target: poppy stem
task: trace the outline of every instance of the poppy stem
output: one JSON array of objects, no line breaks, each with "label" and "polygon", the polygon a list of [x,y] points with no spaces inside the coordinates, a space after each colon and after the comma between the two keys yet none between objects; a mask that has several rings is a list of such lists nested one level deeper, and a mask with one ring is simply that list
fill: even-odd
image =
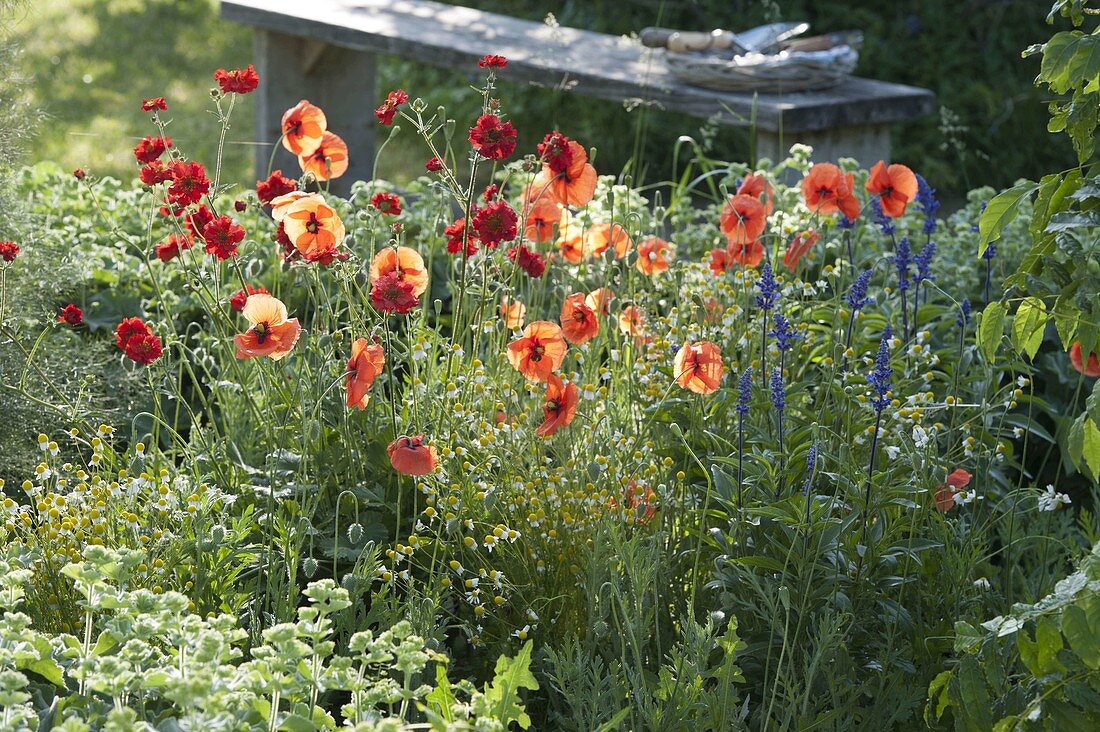
[{"label": "poppy stem", "polygon": [[[863,528],[864,557],[870,553],[870,537],[868,533],[868,529],[870,522],[871,495],[872,479],[874,468],[881,422],[882,410],[876,410],[876,419],[870,449],[870,455],[868,472],[865,490],[865,505],[864,509],[865,513]],[[863,558],[861,555],[859,566],[862,567],[862,562]]]}]

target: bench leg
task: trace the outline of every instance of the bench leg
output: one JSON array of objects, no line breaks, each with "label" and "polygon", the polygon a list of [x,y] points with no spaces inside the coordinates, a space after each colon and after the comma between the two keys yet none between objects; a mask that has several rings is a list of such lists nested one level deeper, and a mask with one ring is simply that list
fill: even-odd
[{"label": "bench leg", "polygon": [[869,167],[880,160],[890,162],[891,148],[890,126],[881,124],[851,126],[824,130],[782,134],[760,130],[756,131],[756,158],[767,157],[774,162],[785,158],[792,144],[803,143],[813,147],[812,161],[817,162],[835,162],[841,157],[855,158],[863,167]]},{"label": "bench leg", "polygon": [[[353,181],[370,179],[373,166],[374,115],[370,112],[379,104],[375,94],[375,55],[275,32],[257,29],[254,33],[254,56],[261,83],[254,96],[256,140],[265,143],[256,149],[256,178],[263,179],[267,174],[272,143],[279,139],[282,113],[305,98],[324,109],[330,130],[347,142],[349,150],[349,168],[344,175],[332,182],[332,191],[346,196]],[[285,175],[296,178],[301,169],[295,157],[279,145],[273,169],[282,169]]]}]

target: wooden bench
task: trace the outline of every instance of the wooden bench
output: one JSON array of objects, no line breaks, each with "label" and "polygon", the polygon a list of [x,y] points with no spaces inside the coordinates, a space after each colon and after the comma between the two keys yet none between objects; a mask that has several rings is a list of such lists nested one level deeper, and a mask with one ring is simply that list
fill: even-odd
[{"label": "wooden bench", "polygon": [[[255,95],[256,135],[259,140],[277,140],[282,113],[304,97],[324,108],[334,130],[349,144],[350,168],[342,183],[371,177],[373,161],[374,110],[387,90],[375,90],[376,54],[387,54],[467,73],[476,72],[476,61],[485,54],[501,54],[509,59],[503,78],[631,104],[650,105],[689,116],[754,127],[757,157],[779,158],[796,142],[814,145],[816,161],[851,156],[866,166],[890,157],[890,123],[926,115],[933,110],[934,98],[929,90],[855,77],[829,90],[783,94],[724,93],[685,85],[670,74],[662,58],[663,50],[646,49],[635,39],[540,23],[428,0],[222,0],[221,17],[254,27],[254,59],[262,82]],[[296,171],[296,163],[281,150],[275,166]],[[268,152],[257,154],[257,177],[267,172]]]}]

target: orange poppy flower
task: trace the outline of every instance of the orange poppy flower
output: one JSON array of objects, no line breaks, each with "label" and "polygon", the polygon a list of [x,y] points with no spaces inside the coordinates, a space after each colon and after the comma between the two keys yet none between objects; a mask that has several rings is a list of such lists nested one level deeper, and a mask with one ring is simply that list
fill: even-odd
[{"label": "orange poppy flower", "polygon": [[435,471],[438,459],[436,450],[434,446],[424,444],[424,437],[422,433],[414,436],[400,436],[388,445],[387,452],[392,466],[398,474],[409,475],[428,475]]},{"label": "orange poppy flower", "polygon": [[277,360],[284,358],[292,350],[300,335],[301,328],[297,318],[287,320],[287,308],[280,300],[266,293],[249,295],[241,313],[251,323],[251,327],[244,333],[235,335],[234,340],[237,349],[236,356],[239,360],[265,356]]},{"label": "orange poppy flower", "polygon": [[636,264],[637,269],[643,274],[651,275],[669,270],[669,243],[655,236],[651,236],[641,240],[638,245],[638,258]]},{"label": "orange poppy flower", "polygon": [[674,361],[674,374],[676,381],[681,387],[700,394],[710,394],[718,389],[724,373],[723,361],[718,346],[708,340],[692,344],[686,344],[678,351]]},{"label": "orange poppy flower", "polygon": [[348,149],[346,143],[336,134],[327,131],[323,133],[320,145],[312,153],[299,155],[299,163],[302,171],[312,173],[318,181],[325,181],[343,176],[348,167]]},{"label": "orange poppy flower", "polygon": [[888,166],[881,160],[871,168],[865,189],[872,194],[878,195],[883,213],[893,219],[904,215],[907,204],[915,198],[918,188],[918,183],[915,175],[911,169],[901,164],[892,164]]},{"label": "orange poppy flower", "polygon": [[599,288],[591,292],[586,296],[585,301],[589,308],[600,314],[607,315],[609,312],[609,306],[610,300],[614,298],[614,293],[608,288]]},{"label": "orange poppy flower", "polygon": [[731,260],[727,249],[719,248],[715,248],[710,251],[710,256],[709,267],[715,276],[723,274],[729,267]]},{"label": "orange poppy flower", "polygon": [[[639,484],[632,479],[623,493],[623,518],[636,524],[641,525],[649,522],[655,514],[656,506],[656,493],[651,487]],[[612,509],[616,506],[614,498],[611,502]]]},{"label": "orange poppy flower", "polygon": [[413,285],[412,296],[419,297],[427,290],[429,278],[426,270],[424,261],[419,253],[408,247],[400,246],[395,248],[389,247],[380,250],[373,259],[370,268],[369,277],[372,285],[378,281],[381,277],[392,272],[396,273],[398,278]]},{"label": "orange poppy flower", "polygon": [[303,199],[308,199],[323,203],[325,202],[323,196],[317,193],[309,193],[304,191],[296,190],[272,199],[270,203],[272,216],[276,223],[282,223],[284,217],[290,206]]},{"label": "orange poppy flower", "polygon": [[376,343],[369,343],[364,337],[354,340],[352,347],[352,355],[348,362],[348,371],[346,381],[346,388],[347,394],[346,403],[349,408],[355,406],[362,410],[367,406],[369,399],[369,390],[373,382],[383,371],[385,362],[383,347]]},{"label": "orange poppy flower", "polygon": [[557,324],[547,321],[536,321],[527,325],[523,332],[523,336],[509,343],[507,349],[507,357],[512,366],[530,381],[541,382],[561,367],[568,347],[563,337],[561,328]]},{"label": "orange poppy flower", "polygon": [[731,262],[735,263],[743,267],[757,267],[761,262],[763,258],[764,250],[763,244],[758,241],[753,241],[745,244],[730,244],[727,248],[727,254]]},{"label": "orange poppy flower", "polygon": [[597,174],[594,168],[588,161],[587,153],[581,145],[575,141],[569,141],[568,145],[572,155],[570,166],[555,176],[548,165],[544,165],[541,175],[543,179],[549,181],[550,189],[557,201],[564,205],[578,207],[586,205],[593,198],[597,182]]},{"label": "orange poppy flower", "polygon": [[537,428],[536,433],[539,437],[550,437],[560,428],[568,425],[574,418],[579,400],[579,391],[573,383],[563,384],[562,380],[554,374],[549,374],[547,380],[548,384],[545,403],[543,408],[544,419],[541,425]]},{"label": "orange poppy flower", "polygon": [[561,324],[562,332],[566,340],[573,344],[580,345],[586,343],[598,334],[599,328],[599,323],[596,311],[586,303],[586,296],[582,293],[576,293],[569,296],[564,300],[559,319]]},{"label": "orange poppy flower", "polygon": [[1083,357],[1082,348],[1079,342],[1074,342],[1071,347],[1069,353],[1071,363],[1075,370],[1088,377],[1095,377],[1100,376],[1100,360],[1095,352],[1088,354],[1087,364]]},{"label": "orange poppy flower", "polygon": [[327,129],[327,121],[324,112],[318,107],[303,99],[296,105],[286,111],[282,117],[281,125],[283,134],[282,143],[285,149],[295,155],[310,155],[321,145],[323,136]]},{"label": "orange poppy flower", "polygon": [[766,215],[771,215],[774,209],[773,200],[773,191],[765,176],[761,173],[749,173],[743,179],[736,192],[739,195],[747,195],[760,200],[763,195]]},{"label": "orange poppy flower", "polygon": [[603,254],[609,247],[613,246],[616,258],[621,259],[633,246],[633,242],[622,226],[618,224],[599,223],[594,225],[588,230],[585,242],[585,251],[592,256],[598,256]]},{"label": "orange poppy flower", "polygon": [[554,228],[561,220],[561,209],[559,205],[550,194],[540,195],[532,201],[528,199],[525,192],[523,209],[524,237],[530,241],[537,243],[544,243],[554,240]]},{"label": "orange poppy flower", "polygon": [[619,331],[626,335],[639,336],[645,335],[645,314],[643,310],[633,305],[626,305],[620,312],[618,319]]},{"label": "orange poppy flower", "polygon": [[764,205],[756,198],[742,194],[731,196],[727,202],[720,216],[720,228],[727,238],[728,244],[745,244],[756,240],[765,230],[767,216]]},{"label": "orange poppy flower", "polygon": [[825,215],[839,212],[851,220],[855,220],[859,214],[859,203],[854,194],[854,177],[852,173],[843,173],[839,167],[831,163],[818,163],[813,166],[802,181],[801,188],[806,205],[812,212]]},{"label": "orange poppy flower", "polygon": [[526,312],[526,308],[524,304],[517,300],[513,300],[506,296],[502,298],[500,306],[500,313],[505,322],[506,327],[513,330],[522,328]]},{"label": "orange poppy flower", "polygon": [[970,473],[962,469],[956,469],[946,478],[946,485],[939,485],[935,494],[935,502],[937,510],[941,512],[946,512],[955,506],[955,494],[961,489],[968,485],[972,477]]},{"label": "orange poppy flower", "polygon": [[820,235],[815,231],[811,229],[797,234],[787,248],[783,261],[784,265],[793,272],[799,261],[811,248],[820,238]]},{"label": "orange poppy flower", "polygon": [[561,209],[560,221],[559,221],[557,245],[563,259],[568,262],[575,264],[582,262],[586,255],[585,242],[585,233],[581,226],[573,222],[572,214],[567,209]]},{"label": "orange poppy flower", "polygon": [[323,201],[312,197],[302,197],[294,201],[283,210],[281,218],[285,234],[298,251],[308,260],[313,260],[334,254],[345,238],[345,227],[335,210]]}]

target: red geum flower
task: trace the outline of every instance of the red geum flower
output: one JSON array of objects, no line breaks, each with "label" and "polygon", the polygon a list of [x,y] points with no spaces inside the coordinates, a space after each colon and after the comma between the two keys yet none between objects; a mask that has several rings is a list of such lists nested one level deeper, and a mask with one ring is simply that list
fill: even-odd
[{"label": "red geum flower", "polygon": [[150,333],[136,335],[128,340],[123,349],[126,356],[130,359],[140,364],[147,365],[160,358],[163,353],[162,343],[156,335]]},{"label": "red geum flower", "polygon": [[375,280],[370,291],[370,299],[375,308],[384,313],[395,313],[402,314],[407,313],[419,305],[419,301],[414,292],[415,288],[413,283],[401,278],[397,272],[393,271],[382,275]]},{"label": "red geum flower", "polygon": [[161,262],[168,262],[179,256],[182,250],[192,249],[194,242],[192,236],[188,234],[179,234],[173,233],[163,242],[156,245],[154,249],[155,255]]},{"label": "red geum flower", "polygon": [[166,150],[173,145],[171,138],[158,136],[156,137],[146,136],[133,148],[133,153],[137,161],[142,164],[150,163],[159,158]]},{"label": "red geum flower", "polygon": [[239,290],[230,297],[229,302],[232,309],[237,312],[242,312],[249,296],[255,294],[268,294],[268,291],[262,286],[255,287],[251,285],[247,285],[244,289]]},{"label": "red geum flower", "polygon": [[409,98],[408,94],[402,89],[389,92],[386,99],[375,111],[375,115],[381,125],[390,126],[392,123],[398,107],[408,102]]},{"label": "red geum flower", "polygon": [[171,179],[172,175],[161,160],[157,159],[143,166],[139,172],[139,177],[143,184],[151,187]]},{"label": "red geum flower", "polygon": [[249,64],[245,69],[235,69],[230,71],[220,68],[214,73],[213,78],[219,85],[223,93],[248,94],[255,90],[259,83],[259,77],[253,65]]},{"label": "red geum flower", "polygon": [[1071,363],[1075,370],[1087,377],[1095,377],[1100,376],[1100,360],[1095,352],[1089,354],[1087,360],[1084,359],[1081,345],[1079,341],[1073,343],[1069,352]]},{"label": "red geum flower", "polygon": [[82,168],[76,168],[72,173],[74,177],[78,180],[83,180],[86,176],[86,171]]},{"label": "red geum flower", "polygon": [[184,216],[184,225],[189,233],[193,236],[202,239],[202,233],[206,225],[215,219],[212,213],[205,205],[201,205],[196,208],[187,212]]},{"label": "red geum flower", "polygon": [[460,218],[444,228],[444,234],[447,238],[446,250],[452,254],[457,254],[463,250],[463,238],[468,237],[466,241],[466,248],[465,252],[467,256],[471,256],[479,250],[479,241],[476,235],[472,232],[466,233],[466,222],[465,218]]},{"label": "red geum flower", "polygon": [[401,200],[396,194],[384,192],[377,192],[371,197],[370,201],[371,205],[385,215],[396,216],[402,214]]},{"label": "red geum flower", "polygon": [[438,459],[435,447],[425,444],[423,433],[411,437],[405,436],[399,437],[388,445],[387,452],[392,466],[397,473],[405,475],[428,475],[435,471]]},{"label": "red geum flower", "polygon": [[264,181],[257,180],[256,185],[257,196],[262,203],[266,205],[270,205],[271,201],[278,197],[297,190],[297,181],[282,175],[281,169],[272,172],[270,176]]},{"label": "red geum flower", "polygon": [[482,200],[487,203],[493,200],[497,195],[499,191],[498,185],[494,183],[487,186],[482,193]]},{"label": "red geum flower", "polygon": [[116,345],[120,350],[124,348],[129,339],[137,335],[143,335],[152,334],[152,330],[144,321],[137,317],[133,317],[124,319],[118,323],[115,330],[116,341]]},{"label": "red geum flower", "polygon": [[247,205],[245,201],[241,199],[234,200],[234,210],[240,213],[246,211]]},{"label": "red geum flower", "polygon": [[444,162],[437,156],[432,156],[425,164],[425,169],[430,172],[437,172],[444,169]]},{"label": "red geum flower", "polygon": [[546,261],[544,257],[541,253],[530,249],[522,243],[517,246],[507,249],[507,256],[511,260],[530,277],[535,278],[539,278],[545,273],[546,267]]},{"label": "red geum flower", "polygon": [[479,240],[484,243],[486,247],[494,248],[504,241],[510,241],[516,238],[518,217],[516,213],[506,201],[499,200],[488,204],[479,210],[473,218],[472,225],[477,232]]},{"label": "red geum flower", "polygon": [[887,217],[898,218],[904,214],[907,204],[915,198],[918,188],[916,176],[911,169],[904,165],[898,164],[887,165],[881,160],[871,168],[865,188],[870,194],[878,195],[883,212]]},{"label": "red geum flower", "polygon": [[167,104],[165,98],[163,96],[150,99],[143,99],[141,106],[141,111],[146,112],[150,112],[156,110],[167,111]]},{"label": "red geum flower", "polygon": [[783,264],[792,271],[794,271],[800,260],[812,247],[820,238],[820,235],[812,229],[797,233],[788,246],[783,259]]},{"label": "red geum flower", "polygon": [[543,408],[544,420],[536,430],[536,434],[540,437],[547,438],[553,435],[559,428],[567,426],[574,418],[579,400],[579,392],[575,384],[571,383],[565,384],[557,375],[550,373],[547,378],[547,389]]},{"label": "red geum flower", "polygon": [[199,162],[190,162],[178,161],[168,166],[172,181],[167,193],[167,197],[170,203],[180,206],[186,206],[198,203],[203,196],[207,194],[210,188],[210,182],[206,176],[204,167]]},{"label": "red geum flower", "polygon": [[854,194],[853,173],[843,173],[839,167],[831,163],[818,163],[813,166],[804,178],[801,185],[802,192],[806,205],[811,212],[825,215],[839,212],[852,221],[858,217],[860,205]]},{"label": "red geum flower", "polygon": [[58,318],[58,322],[64,322],[72,326],[79,326],[83,321],[83,313],[81,309],[74,304],[70,303],[61,308]]},{"label": "red geum flower", "polygon": [[221,215],[204,226],[203,231],[206,252],[214,256],[221,261],[237,256],[238,252],[237,244],[242,241],[245,235],[245,230],[227,215]]},{"label": "red geum flower", "polygon": [[5,262],[9,263],[13,262],[20,252],[20,247],[13,242],[9,241],[0,241],[0,256]]},{"label": "red geum flower", "polygon": [[504,68],[507,64],[507,60],[504,56],[491,54],[482,57],[477,64],[479,68]]},{"label": "red geum flower", "polygon": [[483,114],[478,119],[476,123],[469,131],[469,140],[473,148],[484,158],[496,160],[502,160],[511,156],[516,146],[516,131],[511,122],[503,122],[494,114]]},{"label": "red geum flower", "polygon": [[727,238],[729,244],[739,244],[743,245],[756,240],[763,232],[766,226],[766,211],[764,206],[758,198],[743,194],[731,196],[727,202],[720,216],[720,228]]},{"label": "red geum flower", "polygon": [[557,131],[553,131],[545,136],[543,141],[536,146],[536,151],[540,160],[546,164],[554,175],[562,174],[569,169],[573,162],[573,151],[568,137]]}]

